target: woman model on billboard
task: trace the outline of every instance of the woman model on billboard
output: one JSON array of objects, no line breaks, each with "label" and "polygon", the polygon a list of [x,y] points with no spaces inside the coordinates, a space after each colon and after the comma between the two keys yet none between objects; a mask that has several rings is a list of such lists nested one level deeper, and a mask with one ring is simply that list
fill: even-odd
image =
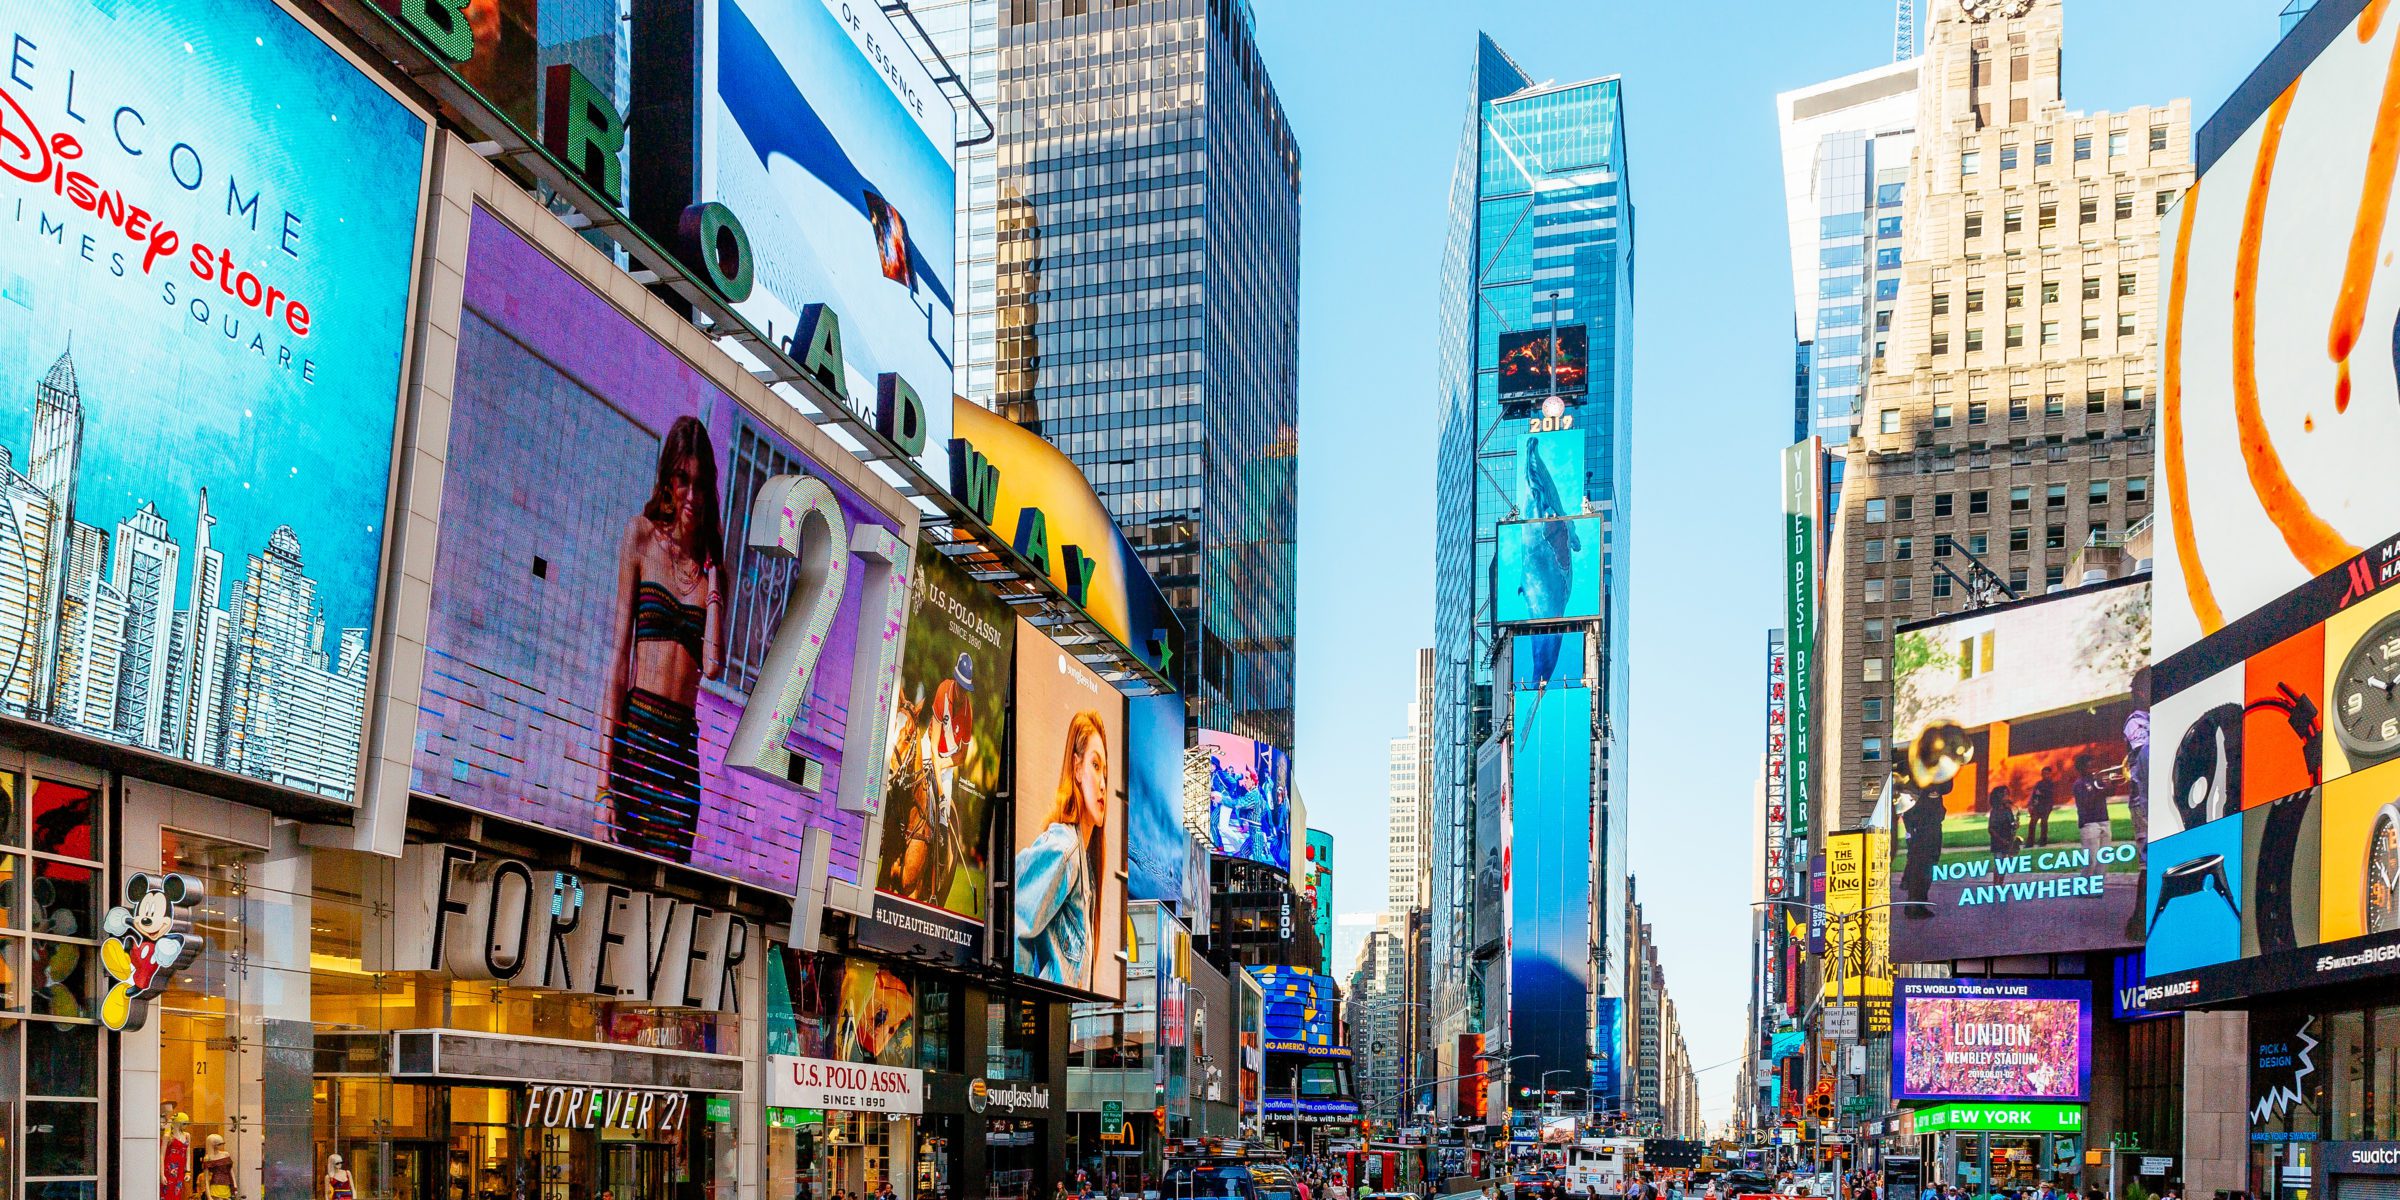
[{"label": "woman model on billboard", "polygon": [[961,652],[951,674],[937,685],[930,699],[901,700],[890,761],[894,790],[904,797],[887,828],[885,854],[879,887],[923,904],[951,907],[951,883],[960,863],[970,861],[973,849],[957,815],[956,791],[960,767],[975,745],[972,699],[974,670],[971,655]]},{"label": "woman model on billboard", "polygon": [[614,623],[616,638],[606,695],[615,727],[603,750],[614,839],[622,845],[680,863],[689,862],[701,804],[701,778],[696,704],[701,680],[722,674],[723,603],[720,588],[723,547],[716,463],[705,427],[694,416],[677,417],[662,443],[653,490],[642,511],[629,522],[620,551]]},{"label": "woman model on billboard", "polygon": [[1091,949],[1097,934],[1099,886],[1104,874],[1104,829],[1109,789],[1109,748],[1099,714],[1089,710],[1077,712],[1069,723],[1060,781],[1046,828],[1015,859],[1015,914],[1018,972],[1043,980],[1089,990],[1092,985]]}]

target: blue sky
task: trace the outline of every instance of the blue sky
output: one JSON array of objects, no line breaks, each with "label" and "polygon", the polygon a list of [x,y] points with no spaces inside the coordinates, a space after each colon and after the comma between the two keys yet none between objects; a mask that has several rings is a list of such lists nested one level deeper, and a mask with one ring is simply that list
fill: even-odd
[{"label": "blue sky", "polygon": [[[1763,631],[1779,620],[1775,452],[1789,441],[1792,311],[1773,94],[1889,61],[1892,13],[1889,0],[1738,1],[1706,8],[1613,1],[1256,0],[1260,44],[1301,143],[1303,163],[1302,432],[1298,781],[1314,825],[1336,835],[1338,910],[1369,913],[1383,905],[1387,741],[1401,732],[1416,646],[1430,644],[1436,285],[1448,180],[1465,113],[1465,86],[1477,31],[1489,32],[1537,81],[1624,75],[1630,187],[1637,209],[1633,494],[1632,831],[1634,862],[1695,1061],[1705,1067],[1735,1058],[1748,981],[1744,937],[1751,803],[1763,722]],[[2077,0],[2067,8],[2066,90],[2069,106],[2092,111],[2190,97],[2198,125],[2275,42],[2282,0]],[[1729,1104],[1730,1067],[1701,1075],[1704,1106],[1714,1116]]]}]

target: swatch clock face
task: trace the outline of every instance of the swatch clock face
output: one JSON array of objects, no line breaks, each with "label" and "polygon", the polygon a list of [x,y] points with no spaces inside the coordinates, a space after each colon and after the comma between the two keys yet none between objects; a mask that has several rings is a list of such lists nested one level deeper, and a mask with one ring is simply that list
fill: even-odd
[{"label": "swatch clock face", "polygon": [[2370,831],[2366,866],[2365,919],[2367,933],[2381,933],[2400,929],[2400,806],[2386,804],[2376,815]]},{"label": "swatch clock face", "polygon": [[2360,765],[2382,761],[2400,752],[2400,613],[2379,620],[2344,657],[2330,699],[2334,712],[2334,731],[2346,752]]}]

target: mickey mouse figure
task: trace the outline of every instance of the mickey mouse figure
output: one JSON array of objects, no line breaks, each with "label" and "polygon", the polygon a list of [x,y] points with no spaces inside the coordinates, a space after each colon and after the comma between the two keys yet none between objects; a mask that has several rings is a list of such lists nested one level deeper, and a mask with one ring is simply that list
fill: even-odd
[{"label": "mickey mouse figure", "polygon": [[100,1016],[107,1028],[119,1031],[141,1028],[146,1018],[147,1000],[163,991],[172,975],[195,961],[204,948],[204,938],[182,931],[177,909],[196,903],[204,892],[198,880],[181,874],[150,875],[137,872],[125,883],[125,904],[110,908],[101,925],[106,936],[100,947],[102,964],[114,982],[102,1002]]}]

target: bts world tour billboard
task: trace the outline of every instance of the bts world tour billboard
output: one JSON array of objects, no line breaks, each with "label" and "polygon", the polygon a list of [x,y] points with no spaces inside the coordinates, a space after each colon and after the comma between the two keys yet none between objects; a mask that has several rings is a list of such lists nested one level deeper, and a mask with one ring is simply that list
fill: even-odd
[{"label": "bts world tour billboard", "polygon": [[2077,979],[1933,979],[1898,980],[1892,1080],[1896,1100],[2017,1100],[2081,1102],[2089,1097],[2092,1021],[2089,983]]},{"label": "bts world tour billboard", "polygon": [[0,259],[0,714],[349,802],[358,782],[428,142],[428,124],[272,0],[150,0],[137,4],[12,4],[10,66],[0,77],[0,199],[9,249]]}]

